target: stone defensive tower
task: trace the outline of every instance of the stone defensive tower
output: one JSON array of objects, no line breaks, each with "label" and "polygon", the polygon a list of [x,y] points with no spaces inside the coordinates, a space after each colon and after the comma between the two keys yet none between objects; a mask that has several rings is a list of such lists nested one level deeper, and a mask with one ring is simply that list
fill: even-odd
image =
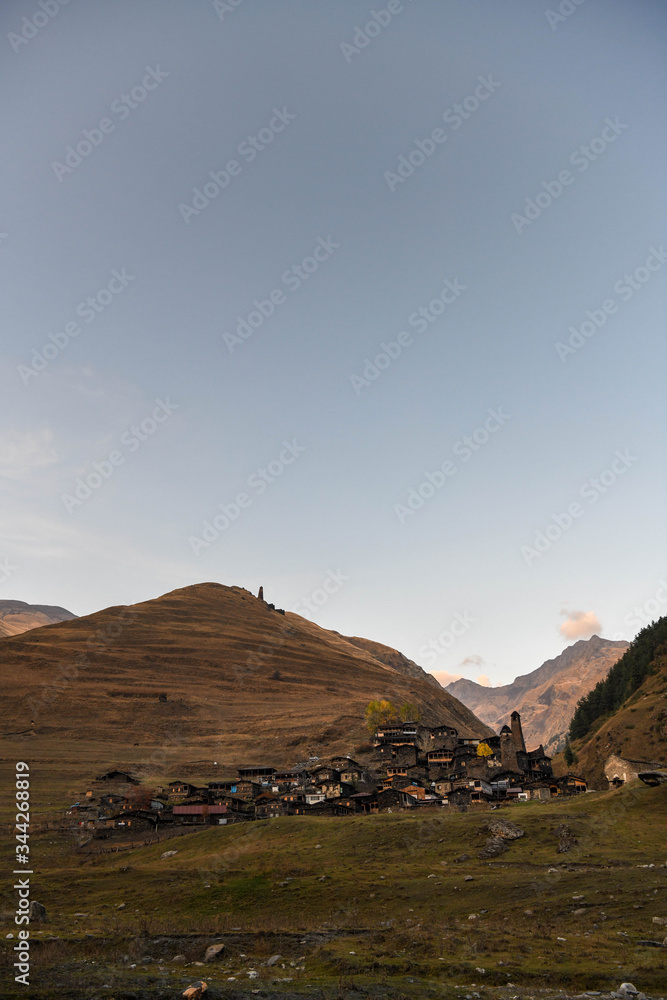
[{"label": "stone defensive tower", "polygon": [[511,730],[512,742],[516,750],[519,751],[526,752],[526,747],[523,735],[521,723],[520,715],[516,710],[511,713]]},{"label": "stone defensive tower", "polygon": [[500,737],[500,742],[501,764],[503,770],[512,771],[517,771],[518,767],[517,756],[517,749],[514,743],[512,731],[506,724],[501,728]]}]

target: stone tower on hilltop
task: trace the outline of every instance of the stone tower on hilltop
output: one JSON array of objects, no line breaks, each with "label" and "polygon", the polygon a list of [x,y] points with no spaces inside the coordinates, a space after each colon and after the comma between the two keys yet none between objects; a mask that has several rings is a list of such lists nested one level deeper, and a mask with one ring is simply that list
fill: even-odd
[{"label": "stone tower on hilltop", "polygon": [[263,601],[264,600],[263,591],[263,585],[259,587],[258,595],[258,599]]}]

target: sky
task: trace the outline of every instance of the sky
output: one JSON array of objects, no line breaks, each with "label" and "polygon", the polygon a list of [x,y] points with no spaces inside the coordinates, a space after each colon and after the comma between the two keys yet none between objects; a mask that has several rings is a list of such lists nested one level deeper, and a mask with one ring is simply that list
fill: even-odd
[{"label": "sky", "polygon": [[626,640],[667,609],[665,549],[665,137],[667,8],[659,2],[495,0],[124,0],[6,0],[0,11],[4,199],[0,219],[1,320],[0,371],[0,598],[59,605],[81,615],[208,580],[264,591],[266,599],[347,635],[360,635],[394,646],[444,680],[454,675],[503,684],[593,633]]}]

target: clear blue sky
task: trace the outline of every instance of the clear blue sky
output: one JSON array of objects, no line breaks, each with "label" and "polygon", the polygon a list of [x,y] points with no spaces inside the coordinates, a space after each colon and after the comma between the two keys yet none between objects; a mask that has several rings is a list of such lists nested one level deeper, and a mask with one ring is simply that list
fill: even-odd
[{"label": "clear blue sky", "polygon": [[0,226],[2,279],[0,597],[64,605],[79,615],[206,580],[258,588],[282,608],[311,600],[310,617],[326,627],[387,642],[433,670],[501,683],[557,654],[569,639],[558,632],[566,613],[586,612],[606,636],[635,634],[627,616],[652,599],[665,611],[665,300],[665,6],[655,1],[586,0],[563,17],[556,3],[432,0],[279,0],[116,0],[112,3],[7,0],[1,10],[4,202]]}]

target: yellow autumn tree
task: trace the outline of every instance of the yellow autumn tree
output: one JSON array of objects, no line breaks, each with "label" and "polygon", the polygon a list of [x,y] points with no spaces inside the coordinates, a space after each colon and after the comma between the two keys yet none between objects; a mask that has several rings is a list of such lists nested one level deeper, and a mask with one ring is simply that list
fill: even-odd
[{"label": "yellow autumn tree", "polygon": [[420,718],[420,711],[413,703],[407,702],[400,707],[399,714],[401,721],[408,722],[418,722]]},{"label": "yellow autumn tree", "polygon": [[398,720],[399,716],[399,711],[393,703],[386,699],[370,701],[365,710],[365,716],[367,728],[371,734],[375,732],[379,726]]},{"label": "yellow autumn tree", "polygon": [[493,752],[490,746],[485,742],[480,742],[477,747],[477,755],[481,757],[487,757],[492,756]]}]

